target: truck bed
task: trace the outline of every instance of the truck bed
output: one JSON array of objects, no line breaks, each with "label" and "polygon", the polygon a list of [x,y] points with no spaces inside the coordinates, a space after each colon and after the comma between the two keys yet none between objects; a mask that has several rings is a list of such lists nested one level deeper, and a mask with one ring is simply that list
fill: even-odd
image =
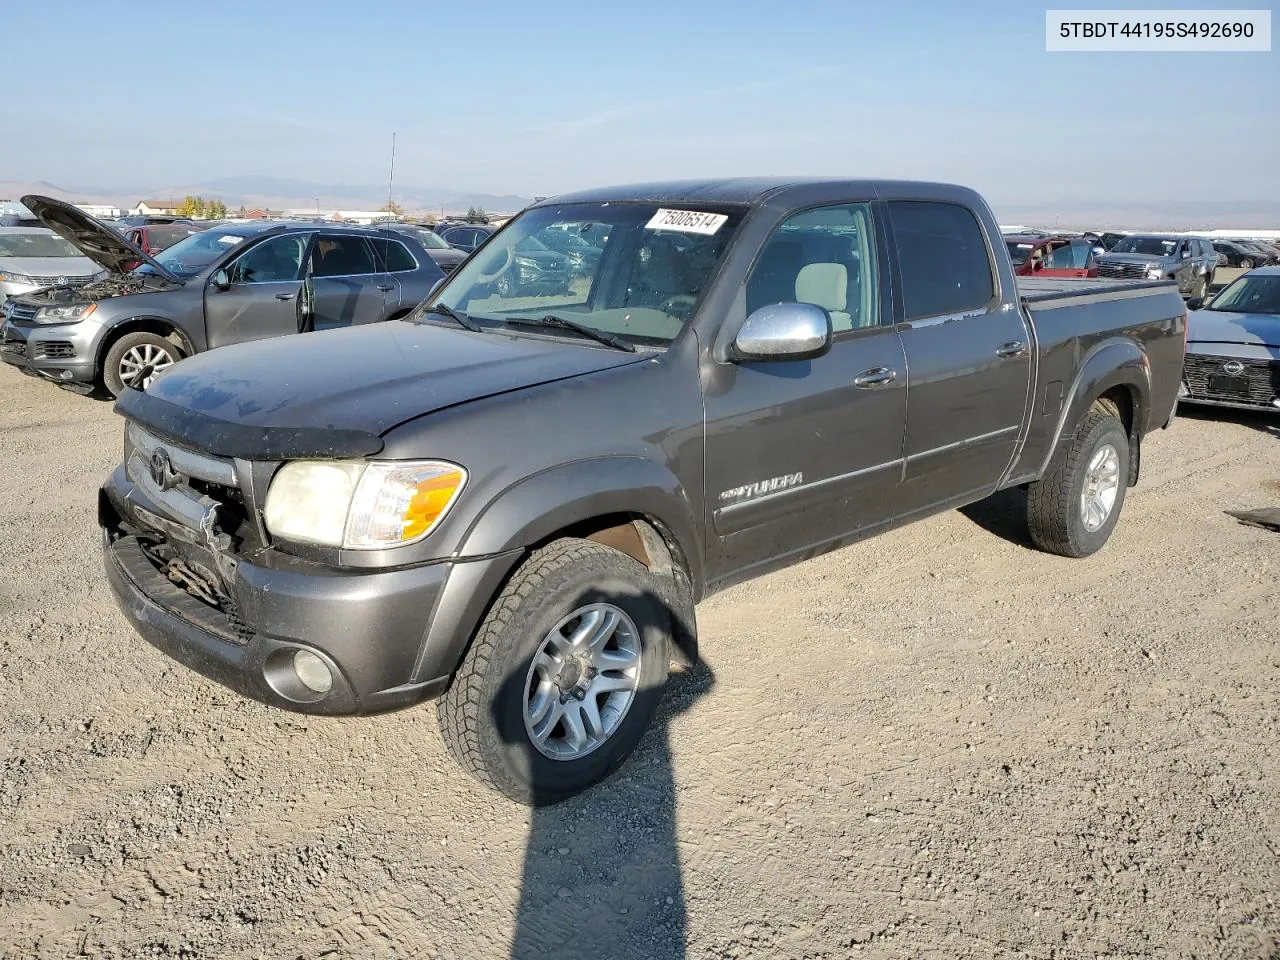
[{"label": "truck bed", "polygon": [[1154,291],[1177,290],[1174,281],[1158,280],[1124,280],[1089,278],[1031,277],[1016,277],[1017,286],[1023,302],[1038,310],[1049,308],[1056,301],[1069,301],[1073,305],[1080,304],[1083,298],[1108,299],[1119,299],[1134,296],[1145,296]]}]

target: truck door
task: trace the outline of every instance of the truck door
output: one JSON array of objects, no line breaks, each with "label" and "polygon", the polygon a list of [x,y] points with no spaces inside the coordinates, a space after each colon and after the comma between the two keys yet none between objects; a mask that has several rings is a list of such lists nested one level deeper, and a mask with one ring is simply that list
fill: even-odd
[{"label": "truck door", "polygon": [[210,348],[299,332],[299,295],[302,285],[300,270],[311,234],[292,232],[268,238],[251,247],[224,268],[231,285],[222,290],[211,280],[206,284],[204,296],[207,337]]},{"label": "truck door", "polygon": [[887,294],[881,279],[886,273],[869,203],[850,203],[799,212],[780,226],[764,246],[746,282],[745,313],[779,302],[807,302],[823,307],[831,315],[834,333],[831,351],[811,361],[718,363],[704,370],[703,385],[706,421],[705,464],[709,567],[717,579],[819,545],[849,538],[850,533],[891,518],[896,511],[906,410],[906,371],[901,343],[890,321]]},{"label": "truck door", "polygon": [[904,513],[923,511],[991,492],[1013,458],[1030,390],[1031,342],[1014,290],[1002,298],[989,246],[980,223],[970,210],[953,202],[887,201],[884,206],[894,243],[899,287],[895,297],[908,372],[909,396],[902,495]]},{"label": "truck door", "polygon": [[319,330],[375,322],[382,319],[385,274],[376,266],[373,250],[367,238],[356,234],[319,232],[310,255],[311,329]]}]

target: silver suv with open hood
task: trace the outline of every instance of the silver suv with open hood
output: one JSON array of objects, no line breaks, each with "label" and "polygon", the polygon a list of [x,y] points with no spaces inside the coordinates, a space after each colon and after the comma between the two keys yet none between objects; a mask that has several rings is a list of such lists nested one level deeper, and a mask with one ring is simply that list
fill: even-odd
[{"label": "silver suv with open hood", "polygon": [[264,222],[222,225],[190,236],[153,257],[122,236],[68,203],[30,194],[22,202],[48,227],[105,270],[103,277],[83,286],[57,285],[8,299],[0,313],[0,359],[27,372],[87,392],[98,386],[117,396],[128,385],[142,386],[185,356],[225,345],[297,333],[376,322],[408,314],[444,276],[440,269],[414,238],[381,230],[330,224]]}]

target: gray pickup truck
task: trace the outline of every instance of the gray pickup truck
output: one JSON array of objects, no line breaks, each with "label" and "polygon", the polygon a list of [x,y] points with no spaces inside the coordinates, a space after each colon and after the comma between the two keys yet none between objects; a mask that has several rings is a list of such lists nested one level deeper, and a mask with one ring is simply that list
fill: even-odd
[{"label": "gray pickup truck", "polygon": [[[536,203],[500,231],[405,320],[224,349],[184,361],[116,402],[126,420],[124,461],[107,480],[99,501],[107,575],[121,608],[146,640],[196,670],[266,704],[322,715],[373,713],[436,698],[445,741],[464,768],[507,796],[536,805],[556,801],[606,777],[633,749],[653,714],[671,663],[697,660],[694,605],[714,591],[1009,487],[1025,487],[1030,537],[1046,551],[1081,558],[1103,547],[1138,476],[1142,438],[1173,420],[1185,346],[1186,310],[1172,282],[1029,281],[1019,286],[991,211],[972,190],[923,183],[739,179],[595,190]],[[504,293],[525,240],[553,230],[607,233],[600,258],[566,290]]]}]

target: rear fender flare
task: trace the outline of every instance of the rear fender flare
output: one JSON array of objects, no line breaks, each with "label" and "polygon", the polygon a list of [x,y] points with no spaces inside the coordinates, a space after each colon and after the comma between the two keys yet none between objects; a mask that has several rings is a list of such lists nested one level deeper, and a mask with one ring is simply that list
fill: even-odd
[{"label": "rear fender flare", "polygon": [[1063,438],[1070,435],[1096,401],[1105,393],[1117,386],[1128,387],[1133,403],[1133,419],[1130,440],[1131,452],[1135,452],[1141,438],[1147,431],[1151,389],[1149,360],[1137,343],[1128,338],[1113,338],[1095,345],[1086,355],[1072,386],[1069,398],[1060,415],[1053,445],[1041,466],[1040,475],[1044,474],[1061,450]]}]

